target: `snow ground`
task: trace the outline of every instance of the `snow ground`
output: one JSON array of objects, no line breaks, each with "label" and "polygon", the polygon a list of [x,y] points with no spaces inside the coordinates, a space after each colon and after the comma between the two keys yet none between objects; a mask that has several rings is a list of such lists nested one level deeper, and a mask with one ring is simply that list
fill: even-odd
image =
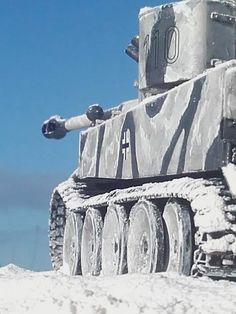
[{"label": "snow ground", "polygon": [[163,273],[148,275],[140,275],[132,274],[113,277],[70,277],[62,273],[50,271],[46,272],[35,272],[22,269],[12,264],[0,268],[0,314],[46,313],[71,314],[87,314],[91,313],[106,314],[128,313],[133,314],[166,313],[170,314],[177,313],[215,313],[236,313],[236,283],[223,280],[219,281],[214,281],[207,278],[201,278],[197,279],[188,277],[181,276],[171,273]]}]

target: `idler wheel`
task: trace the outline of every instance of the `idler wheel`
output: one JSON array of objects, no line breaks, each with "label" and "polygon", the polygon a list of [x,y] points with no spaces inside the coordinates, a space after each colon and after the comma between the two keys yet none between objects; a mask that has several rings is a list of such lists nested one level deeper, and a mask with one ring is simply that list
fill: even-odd
[{"label": "idler wheel", "polygon": [[156,205],[149,201],[143,200],[139,200],[132,208],[130,214],[130,223],[128,237],[127,255],[128,267],[128,273],[152,273],[164,270],[164,232],[161,214]]},{"label": "idler wheel", "polygon": [[81,274],[81,242],[83,222],[80,214],[76,213],[69,213],[69,214],[66,220],[64,235],[63,244],[63,269],[71,275],[76,275]]},{"label": "idler wheel", "polygon": [[192,259],[192,233],[190,213],[190,207],[186,204],[182,203],[179,201],[172,199],[167,202],[167,203],[164,209],[163,214],[163,219],[165,227],[166,258],[166,270],[181,273],[179,274],[189,275],[191,267]]},{"label": "idler wheel", "polygon": [[99,211],[93,208],[89,208],[86,213],[83,229],[82,235],[81,254],[81,266],[83,275],[99,275],[101,268],[101,249],[102,235],[103,223],[101,215]]},{"label": "idler wheel", "polygon": [[127,263],[126,259],[127,243],[127,238],[128,222],[126,212],[123,206],[113,204],[109,206],[105,217],[104,224],[102,240],[102,273],[105,275],[115,275],[122,274],[127,272]]}]

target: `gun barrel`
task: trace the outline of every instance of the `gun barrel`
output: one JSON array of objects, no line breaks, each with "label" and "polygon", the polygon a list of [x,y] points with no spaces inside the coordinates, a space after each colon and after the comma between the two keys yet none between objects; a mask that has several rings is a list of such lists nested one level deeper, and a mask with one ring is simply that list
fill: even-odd
[{"label": "gun barrel", "polygon": [[67,131],[69,131],[79,129],[86,128],[90,126],[91,125],[91,121],[89,120],[85,114],[79,116],[68,118],[70,119],[65,120],[65,127]]},{"label": "gun barrel", "polygon": [[94,124],[98,120],[105,120],[111,116],[110,111],[104,113],[102,108],[97,104],[90,105],[86,113],[78,116],[72,117],[68,119],[64,119],[59,116],[53,116],[44,122],[42,128],[42,132],[45,137],[51,139],[51,138],[56,139],[60,139],[65,136],[67,132],[74,130],[86,128]]}]

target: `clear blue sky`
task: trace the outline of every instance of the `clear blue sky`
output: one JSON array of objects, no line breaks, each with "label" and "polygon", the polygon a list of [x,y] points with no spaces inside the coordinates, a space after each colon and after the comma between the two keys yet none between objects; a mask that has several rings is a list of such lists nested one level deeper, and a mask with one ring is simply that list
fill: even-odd
[{"label": "clear blue sky", "polygon": [[123,100],[131,99],[137,97],[137,92],[132,83],[137,77],[137,64],[122,52],[132,37],[138,33],[138,12],[141,7],[159,5],[163,1],[143,0],[111,0],[107,1],[97,0],[84,1],[78,0],[41,0],[37,1],[27,0],[0,0],[0,106],[1,128],[0,173],[0,211],[16,211],[23,208],[29,211],[43,211],[47,213],[49,198],[52,188],[59,182],[67,177],[77,167],[78,151],[78,133],[70,134],[64,139],[60,141],[46,140],[41,136],[41,124],[48,117],[54,114],[59,114],[66,117],[84,113],[89,104],[98,103],[105,108],[118,104]]}]

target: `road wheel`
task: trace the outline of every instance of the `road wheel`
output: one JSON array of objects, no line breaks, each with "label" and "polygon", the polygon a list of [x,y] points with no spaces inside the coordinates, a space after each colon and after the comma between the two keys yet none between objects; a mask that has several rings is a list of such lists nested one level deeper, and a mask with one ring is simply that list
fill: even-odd
[{"label": "road wheel", "polygon": [[177,272],[181,274],[189,275],[191,267],[192,261],[192,233],[190,213],[190,207],[186,204],[185,204],[173,199],[172,199],[167,202],[163,212],[163,217],[165,228],[165,240],[167,248],[166,251],[166,271],[172,271]]},{"label": "road wheel", "polygon": [[113,204],[109,206],[105,217],[104,224],[102,240],[102,273],[105,275],[116,275],[125,273],[127,270],[126,252],[127,250],[127,238],[128,222],[126,212],[123,206]]},{"label": "road wheel", "polygon": [[64,234],[63,249],[63,267],[65,271],[71,275],[76,275],[81,274],[81,243],[83,223],[82,219],[80,214],[72,212],[68,214],[66,221]]},{"label": "road wheel", "polygon": [[103,223],[101,215],[99,211],[93,208],[89,208],[86,213],[83,229],[82,235],[81,254],[81,259],[82,275],[99,275],[101,268],[101,247],[102,237]]},{"label": "road wheel", "polygon": [[128,272],[133,273],[152,273],[164,270],[164,233],[162,219],[161,215],[156,205],[149,201],[144,200],[140,200],[132,207],[130,215],[130,223],[128,237],[127,259],[128,261]]}]

